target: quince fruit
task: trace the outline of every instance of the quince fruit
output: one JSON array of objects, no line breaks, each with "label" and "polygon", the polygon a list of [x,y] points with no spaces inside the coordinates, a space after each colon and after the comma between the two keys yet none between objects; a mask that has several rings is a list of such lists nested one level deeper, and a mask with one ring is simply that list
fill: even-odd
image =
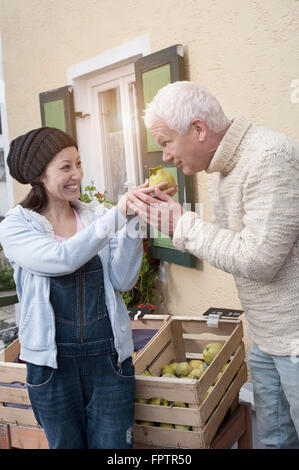
[{"label": "quince fruit", "polygon": [[203,351],[203,355],[204,359],[208,366],[211,363],[214,358],[218,353],[222,347],[224,345],[221,343],[208,343]]},{"label": "quince fruit", "polygon": [[174,177],[168,172],[164,169],[162,165],[161,165],[157,167],[149,170],[149,176],[150,174],[148,186],[151,187],[163,182],[168,182],[168,185],[161,190],[165,190],[176,186],[176,182]]},{"label": "quince fruit", "polygon": [[162,398],[154,397],[156,398],[151,398],[148,403],[151,405],[167,406],[169,405],[168,400],[167,400],[163,398]]},{"label": "quince fruit", "polygon": [[195,359],[191,359],[193,360],[190,360],[189,364],[192,369],[197,369],[203,367],[203,361]]},{"label": "quince fruit", "polygon": [[181,407],[185,408],[189,406],[186,403],[182,402],[173,402],[169,405],[172,407]]},{"label": "quince fruit", "polygon": [[184,430],[191,431],[192,429],[192,427],[187,425],[175,424],[175,429]]},{"label": "quince fruit", "polygon": [[175,372],[175,367],[171,366],[173,365],[168,364],[163,366],[162,365],[161,374],[162,375],[163,375],[167,373],[169,373],[174,374]]},{"label": "quince fruit", "polygon": [[163,373],[162,377],[169,378],[177,378],[175,375],[169,372],[164,374]]},{"label": "quince fruit", "polygon": [[201,367],[199,368],[193,369],[187,377],[187,378],[194,379],[198,379],[203,375],[205,371],[203,367]]},{"label": "quince fruit", "polygon": [[140,398],[136,398],[135,401],[135,403],[145,404],[148,403],[148,400]]},{"label": "quince fruit", "polygon": [[190,374],[192,369],[191,368],[188,362],[181,362],[177,364],[175,374],[179,377],[186,377]]}]

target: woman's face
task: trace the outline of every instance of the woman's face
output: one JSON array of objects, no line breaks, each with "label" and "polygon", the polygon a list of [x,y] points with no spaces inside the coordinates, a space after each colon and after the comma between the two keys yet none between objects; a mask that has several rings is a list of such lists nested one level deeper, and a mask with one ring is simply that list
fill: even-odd
[{"label": "woman's face", "polygon": [[72,201],[77,200],[80,196],[80,183],[83,176],[83,171],[81,165],[81,160],[76,147],[67,147],[56,154],[47,166],[40,180],[44,184],[48,197],[51,202]]}]

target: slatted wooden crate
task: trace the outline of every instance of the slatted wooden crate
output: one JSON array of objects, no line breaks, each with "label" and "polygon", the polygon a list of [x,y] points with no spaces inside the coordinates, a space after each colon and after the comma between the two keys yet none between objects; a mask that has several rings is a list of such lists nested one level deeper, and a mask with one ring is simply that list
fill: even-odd
[{"label": "slatted wooden crate", "polygon": [[[27,390],[25,387],[18,388],[10,386],[11,383],[24,384],[26,381],[26,364],[13,362],[18,355],[20,347],[18,340],[16,340],[0,353],[0,444],[0,448],[26,448],[30,449],[37,448],[48,448],[48,444],[43,429],[40,428],[34,416],[34,414],[30,406],[30,402]],[[25,406],[23,409],[19,405]]]},{"label": "slatted wooden crate", "polygon": [[[20,345],[18,339],[12,343],[0,353],[0,448],[25,448],[29,449],[48,448],[48,443],[44,431],[39,425],[30,406],[29,396],[26,387],[11,387],[12,384],[26,383],[26,365],[22,363],[18,363],[14,362],[20,351]],[[169,317],[168,315],[147,315],[141,319],[132,321],[132,329],[138,329],[158,330],[166,322]],[[25,408],[20,408],[21,404]]]},{"label": "slatted wooden crate", "polygon": [[[240,388],[247,379],[247,369],[244,361],[245,355],[242,322],[238,320],[220,320],[218,328],[208,328],[206,318],[201,317],[171,316],[137,356],[134,361],[136,377],[136,397],[146,399],[158,397],[171,401],[188,403],[188,407],[184,408],[135,403],[135,415],[134,436],[135,442],[156,446],[179,448],[208,448],[229,409],[238,397]],[[192,379],[172,378],[159,377],[162,366],[171,362],[181,362],[194,358],[202,359],[202,351],[209,342],[218,342],[223,343],[222,348],[199,380]],[[191,431],[159,427],[159,423],[181,424],[191,426]],[[228,365],[219,379],[208,394],[206,394],[221,370],[229,360]],[[138,424],[139,420],[154,422],[156,426],[146,426]],[[142,375],[145,369],[149,370],[154,376],[146,376]]]}]

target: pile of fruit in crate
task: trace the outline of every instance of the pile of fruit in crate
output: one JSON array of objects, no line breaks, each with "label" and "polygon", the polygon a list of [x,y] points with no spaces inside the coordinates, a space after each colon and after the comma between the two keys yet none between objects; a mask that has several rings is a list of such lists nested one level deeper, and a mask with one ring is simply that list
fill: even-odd
[{"label": "pile of fruit in crate", "polygon": [[[167,378],[177,378],[199,380],[211,363],[222,347],[223,343],[208,343],[202,353],[203,360],[197,359],[193,359],[183,362],[172,362],[161,367],[160,377]],[[189,403],[178,402],[174,401],[172,402],[163,398],[155,397],[150,399],[136,398],[135,403],[154,405],[187,408]],[[178,424],[160,423],[156,423],[149,421],[137,421],[138,424],[145,426],[153,426],[157,425],[161,427],[185,430],[192,430],[191,426]],[[217,376],[202,399],[203,402],[213,388],[216,383],[224,372],[229,363],[226,363]],[[142,375],[151,376],[153,375],[147,368]]]}]

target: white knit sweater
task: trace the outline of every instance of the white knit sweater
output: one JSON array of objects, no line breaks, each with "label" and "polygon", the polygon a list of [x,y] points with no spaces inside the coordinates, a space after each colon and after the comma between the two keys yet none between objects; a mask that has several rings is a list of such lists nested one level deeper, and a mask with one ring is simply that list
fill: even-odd
[{"label": "white knit sweater", "polygon": [[173,238],[173,245],[180,250],[187,251],[234,276],[240,299],[248,321],[250,338],[265,352],[277,355],[293,355],[299,344],[299,146],[283,135],[251,124],[248,120],[242,117],[236,117],[221,142],[207,170],[209,174],[209,190],[214,216],[213,222],[205,222],[194,212],[186,212],[179,220]]}]

